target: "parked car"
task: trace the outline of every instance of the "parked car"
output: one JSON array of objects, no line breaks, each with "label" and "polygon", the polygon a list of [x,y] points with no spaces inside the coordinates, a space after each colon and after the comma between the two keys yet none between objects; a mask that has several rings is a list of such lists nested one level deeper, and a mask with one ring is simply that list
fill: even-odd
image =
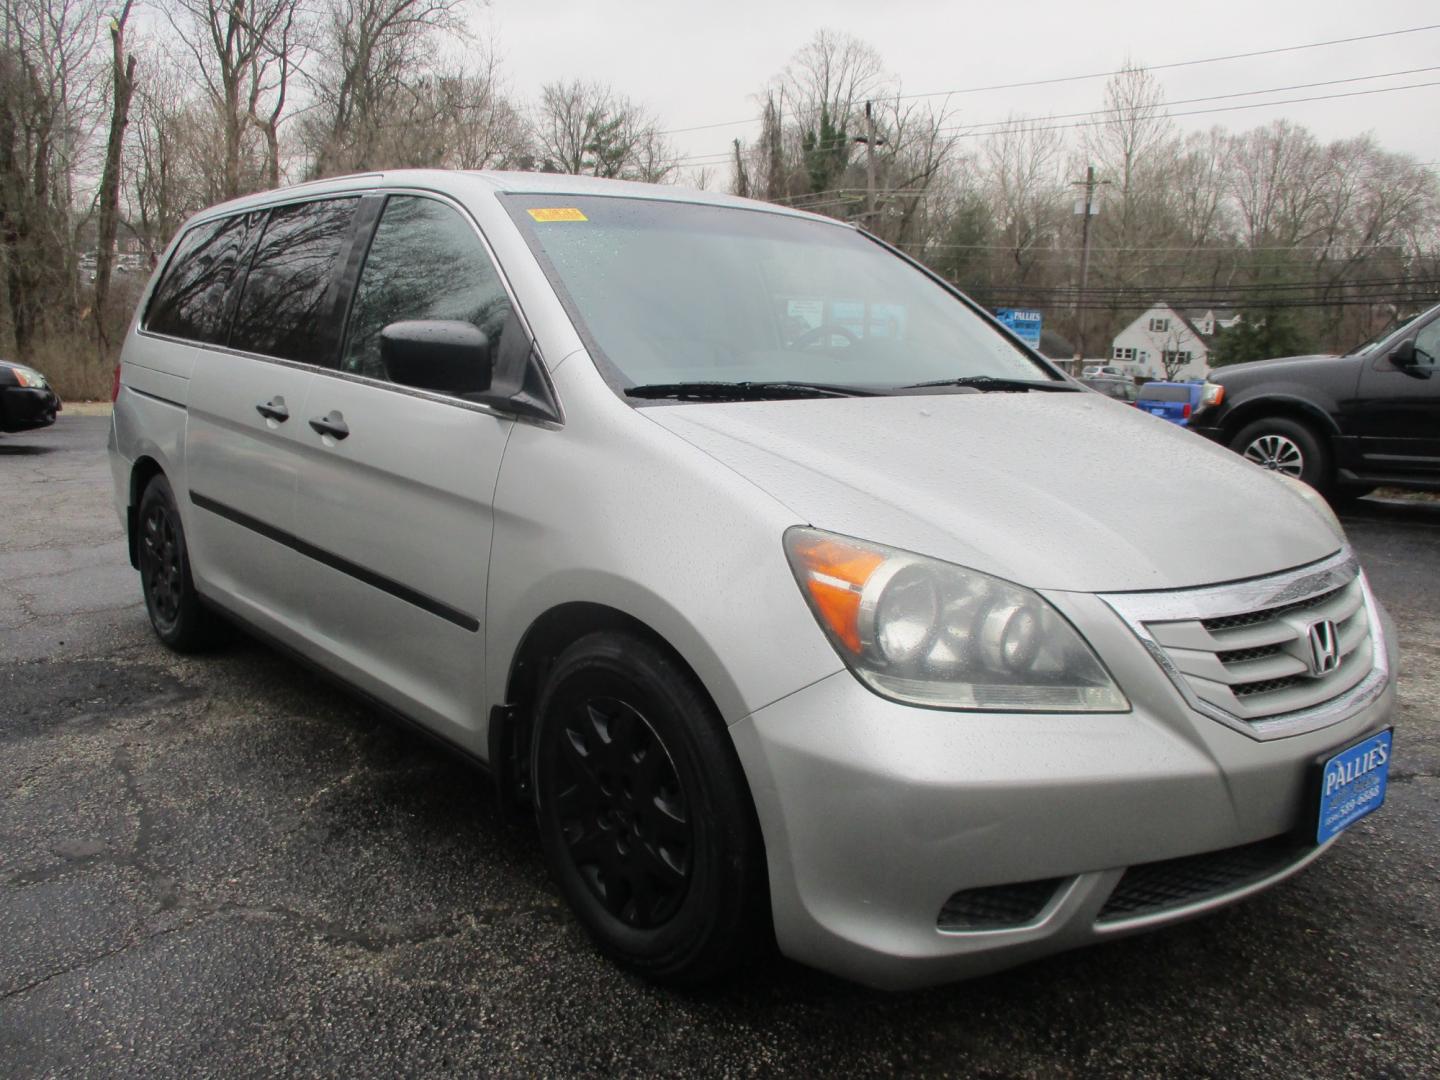
[{"label": "parked car", "polygon": [[1100,375],[1084,378],[1080,380],[1084,385],[1114,399],[1127,403],[1135,403],[1139,388],[1131,376]]},{"label": "parked car", "polygon": [[42,428],[54,423],[64,405],[43,374],[32,367],[0,359],[0,431],[11,433]]},{"label": "parked car", "polygon": [[1300,479],[1333,497],[1361,496],[1379,485],[1440,491],[1440,375],[1436,375],[1440,345],[1440,308],[1438,304],[1378,339],[1341,356],[1322,355],[1273,359],[1221,368],[1211,374],[1204,390],[1204,408],[1194,417],[1194,429],[1264,467]]},{"label": "parked car", "polygon": [[1128,373],[1118,366],[1095,364],[1087,364],[1082,367],[1081,379],[1095,378],[1101,376],[1129,377]]},{"label": "parked car", "polygon": [[1200,405],[1203,387],[1200,383],[1152,381],[1140,386],[1135,405],[1142,410],[1183,427],[1190,424],[1192,415]]},{"label": "parked car", "polygon": [[[894,989],[968,976],[1207,912],[1298,871],[1383,798],[1396,658],[1380,608],[1335,517],[1312,490],[1087,394],[936,275],[853,226],[772,205],[670,187],[541,174],[402,172],[331,180],[248,197],[200,213],[174,240],[125,340],[110,442],[116,501],[155,633],[176,651],[210,645],[219,613],[276,642],[487,767],[503,805],[532,814],[557,889],[602,951],[649,978],[694,984],[735,967],[771,936],[786,955],[850,978]],[[1146,462],[1118,486],[1095,459]]]}]

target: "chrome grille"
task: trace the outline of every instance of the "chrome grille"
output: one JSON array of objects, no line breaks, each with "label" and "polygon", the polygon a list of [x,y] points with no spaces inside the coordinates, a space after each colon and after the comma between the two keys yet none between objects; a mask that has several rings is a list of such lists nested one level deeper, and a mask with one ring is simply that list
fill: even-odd
[{"label": "chrome grille", "polygon": [[[1212,717],[1263,737],[1322,726],[1350,715],[1383,690],[1388,674],[1375,610],[1357,563],[1347,550],[1317,566],[1235,585],[1161,593],[1112,594],[1104,598],[1130,625],[1194,707]],[[1332,670],[1315,673],[1311,649],[1311,626],[1326,621],[1334,624],[1339,660]]]},{"label": "chrome grille", "polygon": [[1297,611],[1307,610],[1325,602],[1341,590],[1337,589],[1328,591],[1303,600],[1260,611],[1249,612],[1201,620],[1202,626],[1209,631],[1220,631],[1244,627],[1273,620]]}]

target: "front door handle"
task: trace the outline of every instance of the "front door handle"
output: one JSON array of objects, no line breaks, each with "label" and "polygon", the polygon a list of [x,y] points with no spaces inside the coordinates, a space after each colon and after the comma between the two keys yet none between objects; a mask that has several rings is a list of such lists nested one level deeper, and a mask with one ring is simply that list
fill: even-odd
[{"label": "front door handle", "polygon": [[256,404],[255,409],[261,416],[278,423],[282,423],[289,419],[290,414],[282,396],[277,395],[269,401]]},{"label": "front door handle", "polygon": [[321,435],[328,435],[337,440],[345,439],[349,433],[349,429],[341,413],[337,410],[333,410],[323,417],[312,418],[308,422],[312,429]]}]

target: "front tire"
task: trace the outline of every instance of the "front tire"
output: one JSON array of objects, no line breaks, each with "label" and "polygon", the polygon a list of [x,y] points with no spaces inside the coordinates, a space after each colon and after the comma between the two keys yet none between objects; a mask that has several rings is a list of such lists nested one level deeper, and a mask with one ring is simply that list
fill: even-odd
[{"label": "front tire", "polygon": [[1332,469],[1328,450],[1320,436],[1307,424],[1285,417],[1269,417],[1248,424],[1229,441],[1230,448],[1261,467],[1301,480],[1320,491],[1327,492],[1333,485]]},{"label": "front tire", "polygon": [[221,635],[218,617],[202,604],[193,582],[183,526],[173,492],[164,475],[156,475],[148,483],[141,498],[137,519],[137,554],[147,612],[156,635],[171,649],[184,654],[212,647]]},{"label": "front tire", "polygon": [[603,952],[648,980],[693,986],[718,978],[755,953],[768,915],[763,847],[745,780],[728,733],[708,697],[676,660],[647,640],[627,633],[595,632],[562,652],[547,678],[537,706],[532,765],[539,830],[548,868],[580,922]]}]

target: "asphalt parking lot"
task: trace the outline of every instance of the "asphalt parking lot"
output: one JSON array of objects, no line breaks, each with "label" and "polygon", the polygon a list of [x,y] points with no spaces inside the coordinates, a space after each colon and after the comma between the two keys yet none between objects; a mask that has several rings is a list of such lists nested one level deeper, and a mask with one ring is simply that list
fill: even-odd
[{"label": "asphalt parking lot", "polygon": [[285,658],[245,639],[204,658],[176,658],[152,639],[112,506],[104,445],[107,418],[64,415],[50,430],[0,440],[0,1075],[443,1075],[567,1073],[686,1074],[943,1072],[973,1077],[1094,1075],[1423,1077],[1440,1073],[1440,501],[1357,504],[1346,526],[1399,630],[1403,673],[1388,805],[1347,833],[1325,860],[1268,893],[1202,921],[1050,959],[974,982],[899,997],[873,993],[778,960],[715,991],[685,996],[624,976],[592,950],[548,883],[533,835],[500,820],[475,772],[346,698]]}]

